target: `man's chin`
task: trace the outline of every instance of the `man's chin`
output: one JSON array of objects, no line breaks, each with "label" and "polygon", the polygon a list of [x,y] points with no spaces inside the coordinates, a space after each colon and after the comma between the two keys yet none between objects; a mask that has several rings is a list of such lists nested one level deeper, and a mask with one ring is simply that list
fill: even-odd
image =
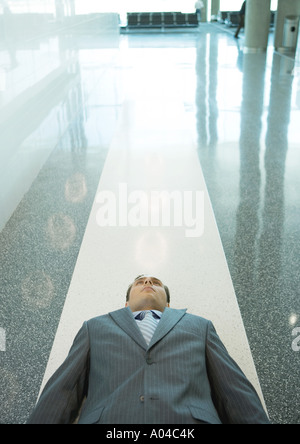
[{"label": "man's chin", "polygon": [[151,291],[148,295],[148,293],[143,293],[143,294],[138,304],[137,304],[139,308],[135,311],[142,310],[146,310],[157,309],[157,301],[156,301],[153,293]]}]

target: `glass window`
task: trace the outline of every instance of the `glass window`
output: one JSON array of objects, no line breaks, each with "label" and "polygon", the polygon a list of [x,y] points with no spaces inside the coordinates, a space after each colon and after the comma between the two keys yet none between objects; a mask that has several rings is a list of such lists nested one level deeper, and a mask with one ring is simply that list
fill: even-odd
[{"label": "glass window", "polygon": [[[220,10],[223,11],[239,11],[241,8],[243,1],[244,0],[220,0]],[[271,0],[271,10],[276,12],[278,4],[278,0]]]},{"label": "glass window", "polygon": [[120,13],[125,12],[166,12],[170,11],[187,12],[194,12],[196,0],[120,0],[106,0],[108,1],[100,0],[97,1],[93,0],[75,0],[75,8],[77,14],[84,14],[104,12],[116,12]]},{"label": "glass window", "polygon": [[55,10],[55,0],[1,0],[2,8],[6,8],[8,10],[12,13],[19,14],[34,13],[53,14]]}]

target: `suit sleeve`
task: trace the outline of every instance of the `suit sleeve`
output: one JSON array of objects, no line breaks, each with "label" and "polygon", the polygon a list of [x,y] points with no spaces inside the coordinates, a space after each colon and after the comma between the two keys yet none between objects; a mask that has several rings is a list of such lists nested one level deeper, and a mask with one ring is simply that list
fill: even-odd
[{"label": "suit sleeve", "polygon": [[89,364],[90,347],[87,323],[85,323],[77,335],[71,348],[68,356],[61,366],[50,379],[46,385],[34,410],[27,423],[28,424],[72,424],[77,417],[88,388]]},{"label": "suit sleeve", "polygon": [[259,398],[254,388],[242,371],[228,353],[225,347],[218,336],[212,323],[210,322],[208,328],[206,350],[207,371],[211,386],[212,396],[214,403],[223,424],[269,424],[269,420],[266,414]]}]

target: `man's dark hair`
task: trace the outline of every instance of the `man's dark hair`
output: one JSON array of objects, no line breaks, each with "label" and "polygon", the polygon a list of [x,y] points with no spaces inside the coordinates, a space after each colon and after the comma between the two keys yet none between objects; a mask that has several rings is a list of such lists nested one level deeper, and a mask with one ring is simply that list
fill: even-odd
[{"label": "man's dark hair", "polygon": [[[137,277],[134,281],[129,287],[127,291],[126,298],[126,302],[130,301],[129,300],[131,289],[135,281],[145,276],[143,275],[141,275]],[[165,284],[164,287],[167,297],[167,303],[170,303],[170,293],[169,289]]]}]

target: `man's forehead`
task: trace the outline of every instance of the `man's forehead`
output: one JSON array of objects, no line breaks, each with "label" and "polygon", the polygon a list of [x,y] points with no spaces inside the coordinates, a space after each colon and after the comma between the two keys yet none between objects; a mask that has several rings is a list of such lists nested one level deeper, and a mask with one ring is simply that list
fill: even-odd
[{"label": "man's forehead", "polygon": [[134,282],[135,282],[142,279],[149,278],[155,280],[159,280],[157,281],[163,282],[160,279],[150,275],[141,275],[137,277]]}]

